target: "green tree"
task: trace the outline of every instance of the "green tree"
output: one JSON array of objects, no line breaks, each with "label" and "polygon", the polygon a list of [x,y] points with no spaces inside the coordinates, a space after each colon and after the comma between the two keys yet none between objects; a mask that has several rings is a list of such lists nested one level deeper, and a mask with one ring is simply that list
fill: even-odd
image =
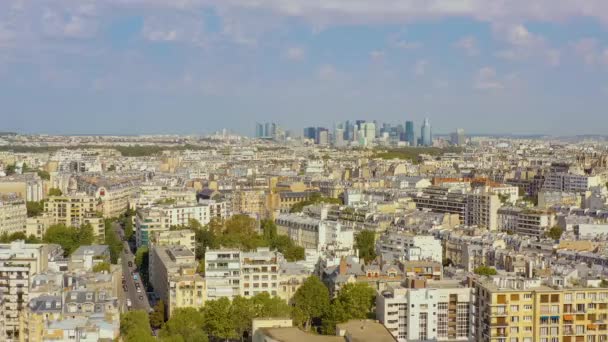
[{"label": "green tree", "polygon": [[120,331],[123,341],[128,342],[152,342],[156,341],[152,335],[147,312],[140,310],[133,310],[125,313],[121,315],[120,324]]},{"label": "green tree", "polygon": [[48,196],[62,196],[62,194],[63,194],[61,190],[57,188],[50,188],[48,191]]},{"label": "green tree", "polygon": [[489,276],[496,275],[497,273],[496,269],[492,267],[484,266],[486,265],[481,265],[474,269],[474,273],[480,275],[485,276]]},{"label": "green tree", "polygon": [[107,169],[108,172],[111,172],[116,171],[116,166],[112,164],[113,165],[110,165]]},{"label": "green tree", "polygon": [[288,304],[284,300],[280,298],[275,296],[270,296],[267,292],[263,292],[258,294],[251,298],[251,300],[255,309],[255,317],[289,317],[291,313],[291,309]]},{"label": "green tree", "polygon": [[238,338],[233,322],[230,315],[230,310],[231,304],[229,299],[224,297],[216,300],[208,301],[203,309],[203,315],[204,319],[203,328],[207,333],[219,339],[231,339]]},{"label": "green tree", "polygon": [[111,263],[116,265],[119,257],[123,247],[122,241],[115,230],[112,220],[107,219],[103,221],[105,226],[104,230],[105,234],[104,235],[104,239],[105,239],[104,243],[109,246]]},{"label": "green tree", "polygon": [[254,318],[259,317],[256,308],[252,299],[244,298],[246,297],[237,296],[232,300],[229,314],[231,318],[233,327],[234,327],[237,336],[240,338],[246,337],[251,335],[251,323]]},{"label": "green tree", "polygon": [[126,220],[125,219],[124,230],[124,234],[126,239],[129,240],[133,237],[134,233],[133,224],[132,220],[130,218]]},{"label": "green tree", "polygon": [[322,319],[321,332],[326,335],[335,335],[336,331],[335,329],[337,324],[345,322],[350,319],[344,306],[341,301],[334,300],[329,307]]},{"label": "green tree", "polygon": [[561,237],[563,233],[563,229],[561,227],[557,226],[552,226],[554,227],[550,228],[546,235],[548,237],[554,240],[559,240]]},{"label": "green tree", "polygon": [[43,239],[44,243],[51,243],[58,244],[63,248],[65,256],[69,255],[81,245],[90,245],[93,241],[92,228],[88,225],[83,226],[83,229],[79,229],[74,227],[69,227],[62,224],[57,224],[49,227],[45,233]]},{"label": "green tree", "polygon": [[171,317],[164,325],[159,334],[162,340],[169,338],[173,339],[178,338],[179,341],[189,342],[208,341],[208,337],[202,329],[204,322],[204,318],[202,313],[194,308],[179,308],[172,313]]},{"label": "green tree", "polygon": [[100,262],[102,263],[97,263],[97,264],[93,266],[92,270],[96,273],[106,272],[110,272],[111,268],[110,264],[106,262]]},{"label": "green tree", "polygon": [[26,204],[27,216],[29,217],[33,217],[40,216],[44,210],[44,202],[42,201],[38,202],[34,201],[27,201]]},{"label": "green tree", "polygon": [[161,328],[165,321],[165,306],[163,301],[159,300],[156,304],[153,309],[153,311],[150,315],[149,320],[150,318],[150,324],[153,328],[157,329]]},{"label": "green tree", "polygon": [[304,327],[306,330],[310,330],[313,320],[322,317],[329,308],[329,291],[317,276],[311,276],[304,281],[304,282],[296,292],[293,298],[294,312],[294,318],[299,325]]},{"label": "green tree", "polygon": [[149,273],[148,269],[149,263],[149,251],[147,246],[142,246],[137,249],[135,256],[135,262],[144,283],[147,284],[149,283]]},{"label": "green tree", "polygon": [[343,286],[338,293],[336,300],[342,303],[343,306],[349,319],[366,319],[373,313],[373,309],[375,302],[376,291],[366,283],[350,283]]},{"label": "green tree", "polygon": [[8,176],[14,175],[16,172],[16,166],[15,164],[5,165],[5,174]]},{"label": "green tree", "polygon": [[359,252],[359,257],[364,259],[366,263],[370,262],[376,258],[375,247],[375,233],[370,230],[363,230],[356,236],[355,241],[355,248],[357,248]]},{"label": "green tree", "polygon": [[43,170],[39,170],[37,173],[40,178],[44,180],[50,180],[50,176],[49,172]]}]

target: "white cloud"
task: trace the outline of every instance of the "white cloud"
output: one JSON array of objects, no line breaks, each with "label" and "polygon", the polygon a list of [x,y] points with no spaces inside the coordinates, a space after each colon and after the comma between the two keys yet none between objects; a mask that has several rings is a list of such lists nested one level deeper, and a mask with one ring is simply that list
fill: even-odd
[{"label": "white cloud", "polygon": [[549,66],[554,67],[560,64],[561,55],[560,51],[554,48],[550,47],[546,40],[542,35],[531,32],[522,24],[509,25],[495,24],[493,27],[494,32],[498,39],[503,41],[508,44],[508,47],[495,53],[497,57],[511,61],[515,61],[519,62],[523,61],[532,60],[540,61]]},{"label": "white cloud", "polygon": [[571,44],[573,48],[575,54],[587,65],[591,66],[604,65],[608,65],[608,47],[601,47],[599,41],[596,39],[587,37],[580,40]]},{"label": "white cloud", "polygon": [[334,66],[329,64],[325,64],[320,67],[317,72],[317,75],[320,80],[328,81],[337,79],[338,73]]},{"label": "white cloud", "polygon": [[384,60],[386,53],[383,51],[379,50],[375,50],[375,51],[370,52],[370,58],[374,61],[380,61]]},{"label": "white cloud", "polygon": [[474,88],[482,90],[500,89],[504,87],[501,81],[497,78],[497,74],[494,68],[486,66],[479,69],[476,74],[474,78]]},{"label": "white cloud", "polygon": [[59,38],[89,38],[95,35],[97,32],[98,27],[96,19],[91,17],[87,17],[83,15],[67,13],[61,13],[47,8],[42,17],[42,23],[43,33],[49,36]]},{"label": "white cloud", "polygon": [[304,59],[305,55],[305,51],[303,48],[299,47],[290,47],[284,52],[284,56],[288,59],[294,61],[300,61]]},{"label": "white cloud", "polygon": [[454,43],[454,47],[455,47],[462,50],[469,56],[474,56],[479,54],[479,50],[477,46],[477,41],[475,37],[471,36],[465,36],[467,37],[463,37]]},{"label": "white cloud", "polygon": [[196,45],[202,45],[205,43],[202,20],[197,17],[189,16],[180,18],[163,16],[152,16],[144,19],[144,23],[141,30],[141,34],[144,39],[153,42],[177,42],[190,43]]},{"label": "white cloud", "polygon": [[414,74],[418,76],[424,75],[426,73],[426,69],[429,63],[425,60],[418,60],[415,64],[413,70]]}]

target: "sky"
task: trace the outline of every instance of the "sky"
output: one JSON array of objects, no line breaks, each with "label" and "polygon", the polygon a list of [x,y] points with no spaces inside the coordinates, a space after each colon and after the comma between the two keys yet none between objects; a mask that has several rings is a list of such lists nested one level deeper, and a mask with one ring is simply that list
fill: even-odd
[{"label": "sky", "polygon": [[413,120],[419,125],[428,116],[436,132],[450,132],[460,127],[471,133],[499,133],[567,135],[608,133],[608,0],[108,0],[0,0],[0,131],[59,134],[134,134],[155,133],[204,134],[224,128],[251,135],[256,122],[273,121],[294,131],[310,125],[332,127],[334,122],[357,119],[396,123]]}]

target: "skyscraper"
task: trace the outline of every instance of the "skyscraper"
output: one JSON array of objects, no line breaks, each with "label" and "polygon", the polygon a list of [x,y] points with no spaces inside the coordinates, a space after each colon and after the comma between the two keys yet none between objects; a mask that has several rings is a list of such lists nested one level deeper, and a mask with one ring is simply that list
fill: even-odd
[{"label": "skyscraper", "polygon": [[421,142],[423,146],[432,146],[432,128],[428,118],[425,118],[425,119],[421,128]]},{"label": "skyscraper", "polygon": [[466,144],[466,139],[464,129],[460,128],[459,127],[456,131],[451,134],[451,141],[452,145],[458,146],[462,146]]},{"label": "skyscraper", "polygon": [[413,121],[406,121],[405,126],[405,139],[409,144],[411,146],[416,146],[416,141],[414,123]]},{"label": "skyscraper", "polygon": [[256,123],[255,136],[257,138],[262,138],[264,135],[264,125],[260,123]]},{"label": "skyscraper", "polygon": [[316,141],[316,131],[317,131],[315,127],[306,127],[308,128],[304,128],[304,133],[303,131],[304,138],[309,139],[315,139]]}]

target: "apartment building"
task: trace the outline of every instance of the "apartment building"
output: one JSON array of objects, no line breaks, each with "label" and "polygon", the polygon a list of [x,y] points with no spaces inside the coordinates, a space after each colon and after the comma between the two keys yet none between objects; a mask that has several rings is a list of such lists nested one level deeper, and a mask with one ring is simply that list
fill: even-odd
[{"label": "apartment building", "polygon": [[163,300],[166,306],[168,318],[176,309],[190,307],[199,308],[203,306],[206,300],[205,283],[205,279],[196,273],[198,264],[192,251],[182,246],[154,246],[150,251],[149,274],[149,278],[155,293]]},{"label": "apartment building", "polygon": [[423,280],[408,277],[404,287],[390,287],[383,291],[379,291],[376,298],[376,317],[392,334],[399,342],[412,341],[470,341],[472,334],[470,327],[473,308],[471,304],[474,297],[471,288],[463,287],[460,283],[452,281],[427,282]]},{"label": "apartment building", "polygon": [[414,201],[418,209],[429,210],[434,212],[458,214],[462,223],[469,226],[476,226],[490,230],[497,230],[497,211],[500,206],[500,200],[496,194],[490,192],[470,193],[451,191],[447,188],[433,186],[426,188],[414,197]]},{"label": "apartment building", "polygon": [[598,175],[589,175],[565,172],[561,172],[557,171],[550,172],[545,175],[545,180],[543,186],[543,190],[548,191],[570,192],[579,193],[587,191],[593,187],[601,185],[601,177]]},{"label": "apartment building", "polygon": [[0,302],[0,310],[3,314],[3,318],[2,322],[4,335],[0,336],[0,341],[20,341],[26,339],[26,336],[22,336],[23,324],[28,324],[22,321],[21,316],[29,301],[29,296],[30,280],[33,275],[46,270],[48,264],[49,250],[47,245],[37,244],[26,244],[22,241],[16,241],[9,244],[0,244],[0,291],[2,298]]},{"label": "apartment building", "polygon": [[272,296],[278,296],[279,291],[280,273],[279,266],[282,256],[279,252],[272,251],[268,248],[259,248],[253,252],[242,252],[240,266],[241,282],[241,296],[247,297],[251,297],[261,293],[267,293]]},{"label": "apartment building", "polygon": [[339,248],[352,248],[354,241],[352,229],[345,229],[339,222],[329,221],[313,218],[299,214],[281,214],[276,218],[275,222],[277,226],[277,233],[281,235],[286,235],[299,246],[308,249],[325,250],[330,244]]},{"label": "apartment building", "polygon": [[237,249],[223,249],[219,250],[207,250],[205,254],[205,275],[207,294],[207,299],[212,300],[224,297],[231,299],[241,294],[241,252]]},{"label": "apartment building", "polygon": [[171,227],[178,226],[185,226],[189,224],[191,220],[195,220],[203,225],[207,224],[214,218],[223,220],[227,218],[227,212],[225,202],[218,202],[210,200],[192,204],[187,204],[175,205],[171,204],[163,205],[158,205],[148,208],[138,210],[135,218],[136,238],[137,246],[148,245],[154,234],[164,231],[169,231]]},{"label": "apartment building", "polygon": [[[100,217],[101,209],[98,205],[98,201],[95,197],[84,194],[78,194],[67,196],[51,196],[44,204],[44,217],[48,218],[50,224],[63,224],[69,226],[79,227],[86,224],[90,224],[93,229],[94,235],[98,241],[103,241],[105,236],[105,224],[104,219]],[[31,221],[30,223],[38,228],[40,228],[40,225],[46,220],[38,220],[38,222]],[[38,230],[46,230],[47,226],[45,229],[37,229]],[[31,231],[35,227],[30,227]]]},{"label": "apartment building", "polygon": [[498,210],[498,226],[499,230],[516,234],[535,237],[544,237],[547,230],[556,224],[555,215],[547,210],[524,209],[515,207],[503,207]]},{"label": "apartment building", "polygon": [[167,231],[161,231],[154,233],[153,244],[159,246],[169,246],[173,245],[185,247],[193,253],[195,253],[196,244],[195,237],[195,232],[186,228],[181,230]]},{"label": "apartment building", "polygon": [[98,201],[95,197],[84,194],[75,194],[77,195],[61,196],[53,196],[48,198],[44,205],[44,212],[46,216],[52,218],[53,224],[62,224],[70,226],[79,226],[83,224],[83,220],[88,217],[94,216],[98,209],[97,205]]},{"label": "apartment building", "polygon": [[511,277],[496,277],[492,278],[476,278],[472,282],[475,289],[476,307],[474,326],[476,341],[514,341],[531,342],[536,341],[545,342],[562,341],[567,342],[588,341],[596,342],[608,340],[608,289],[596,287],[573,287],[561,288],[542,285],[540,279],[526,279]]},{"label": "apartment building", "polygon": [[140,183],[142,177],[114,177],[92,176],[75,176],[77,191],[86,193],[88,195],[93,197],[101,202],[103,215],[105,217],[119,217],[129,206],[129,202],[136,192],[136,185]]},{"label": "apartment building", "polygon": [[10,234],[18,232],[26,232],[26,228],[27,212],[25,200],[13,193],[5,194],[0,193],[0,234],[6,233]]},{"label": "apartment building", "polygon": [[441,241],[432,236],[416,235],[399,232],[387,232],[380,237],[376,244],[377,255],[388,254],[397,260],[406,261],[434,261],[440,263],[443,261]]}]

